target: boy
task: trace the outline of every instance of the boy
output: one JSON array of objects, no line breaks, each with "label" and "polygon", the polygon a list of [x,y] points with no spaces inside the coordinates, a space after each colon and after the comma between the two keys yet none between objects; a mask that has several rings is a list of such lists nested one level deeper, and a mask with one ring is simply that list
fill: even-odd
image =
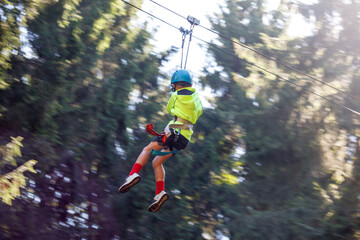
[{"label": "boy", "polygon": [[153,159],[152,164],[154,171],[156,183],[156,187],[155,196],[152,202],[148,208],[148,211],[153,212],[157,212],[164,202],[168,200],[169,196],[165,191],[165,171],[163,165],[164,162],[172,156],[179,150],[185,149],[193,133],[193,126],[196,122],[203,111],[202,104],[196,91],[192,86],[191,76],[187,70],[182,69],[177,71],[172,75],[171,84],[173,93],[167,104],[167,110],[175,118],[169,122],[164,131],[163,135],[157,137],[148,145],[141,152],[128,176],[120,187],[118,191],[124,193],[130,190],[130,188],[140,182],[141,178],[139,174],[142,168],[147,162],[152,152],[157,152],[157,156]]}]

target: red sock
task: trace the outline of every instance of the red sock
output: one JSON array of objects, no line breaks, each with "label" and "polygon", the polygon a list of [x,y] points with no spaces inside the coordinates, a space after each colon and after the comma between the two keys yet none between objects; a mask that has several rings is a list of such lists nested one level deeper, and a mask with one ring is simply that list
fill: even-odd
[{"label": "red sock", "polygon": [[156,184],[156,191],[155,195],[159,194],[161,191],[165,190],[165,182],[163,181],[157,181]]},{"label": "red sock", "polygon": [[129,176],[133,174],[134,173],[139,173],[141,170],[143,166],[141,164],[135,163],[130,173],[129,172]]}]

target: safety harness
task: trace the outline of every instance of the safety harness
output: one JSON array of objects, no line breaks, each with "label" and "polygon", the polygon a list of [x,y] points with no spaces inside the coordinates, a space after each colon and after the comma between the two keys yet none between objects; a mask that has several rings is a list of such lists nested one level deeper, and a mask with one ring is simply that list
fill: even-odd
[{"label": "safety harness", "polygon": [[164,131],[160,134],[154,130],[154,127],[152,123],[151,123],[147,125],[146,126],[146,131],[152,135],[156,136],[161,137],[162,142],[165,147],[165,143],[167,139],[167,135],[165,133],[165,131]]},{"label": "safety harness", "polygon": [[[155,131],[152,123],[146,125],[146,131],[150,134],[154,136],[161,137],[162,142],[165,147],[167,146],[166,141],[167,139],[171,134],[170,128],[174,129],[175,128],[179,129],[179,131],[172,130],[175,135],[174,143],[175,142],[179,139],[181,129],[188,130],[192,130],[193,124],[190,122],[184,119],[175,116],[174,120],[174,124],[169,124],[166,129],[169,128],[168,131],[163,131],[161,134]],[[155,151],[157,150],[153,149],[149,152],[153,155],[158,156],[164,156],[170,154],[174,154],[180,151],[181,150],[173,150],[165,152],[159,151]],[[175,124],[176,121],[183,123],[181,124]]]},{"label": "safety harness", "polygon": [[[173,124],[169,124],[169,128],[175,128],[187,130],[192,130],[193,126],[193,124],[191,122],[176,116],[174,118],[174,122]],[[178,124],[174,123],[177,121],[182,123],[183,124]]]}]

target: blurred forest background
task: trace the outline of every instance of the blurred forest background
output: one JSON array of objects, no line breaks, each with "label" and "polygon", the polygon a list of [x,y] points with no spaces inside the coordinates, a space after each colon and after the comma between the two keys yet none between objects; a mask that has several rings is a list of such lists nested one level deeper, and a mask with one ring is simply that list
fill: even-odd
[{"label": "blurred forest background", "polygon": [[[360,239],[360,117],[343,106],[360,111],[360,0],[320,0],[310,5],[283,0],[277,10],[266,12],[264,0],[226,0],[219,13],[209,17],[213,30],[273,58],[267,59],[219,36],[206,50],[213,60],[204,65],[199,86],[211,88],[213,93],[208,97],[209,104],[196,125],[191,145],[165,164],[167,172],[166,187],[171,197],[158,214],[152,214],[146,210],[154,195],[155,185],[151,163],[142,170],[143,181],[124,196],[116,191],[142,149],[153,137],[145,133],[145,125],[153,122],[158,131],[171,119],[164,109],[170,95],[169,86],[170,73],[159,71],[175,51],[154,52],[151,44],[152,32],[145,23],[140,27],[134,24],[138,10],[119,0],[1,0],[0,25],[0,239],[190,239],[317,239]],[[315,26],[311,36],[290,38],[286,32],[292,13],[299,13]],[[312,76],[315,80],[291,70],[273,60],[284,62]],[[142,0],[129,0],[132,4],[141,7]],[[257,68],[253,64],[259,65],[276,75]]]}]

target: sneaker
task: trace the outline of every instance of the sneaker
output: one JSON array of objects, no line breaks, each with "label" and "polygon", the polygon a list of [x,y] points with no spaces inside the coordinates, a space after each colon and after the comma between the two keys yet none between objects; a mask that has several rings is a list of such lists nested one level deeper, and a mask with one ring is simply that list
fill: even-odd
[{"label": "sneaker", "polygon": [[118,192],[123,193],[124,193],[128,192],[131,188],[132,187],[141,181],[141,178],[139,174],[135,173],[126,178],[123,184],[119,187]]},{"label": "sneaker", "polygon": [[162,205],[168,200],[169,196],[165,191],[163,191],[161,192],[155,196],[152,202],[148,208],[148,211],[153,213],[159,211]]}]

